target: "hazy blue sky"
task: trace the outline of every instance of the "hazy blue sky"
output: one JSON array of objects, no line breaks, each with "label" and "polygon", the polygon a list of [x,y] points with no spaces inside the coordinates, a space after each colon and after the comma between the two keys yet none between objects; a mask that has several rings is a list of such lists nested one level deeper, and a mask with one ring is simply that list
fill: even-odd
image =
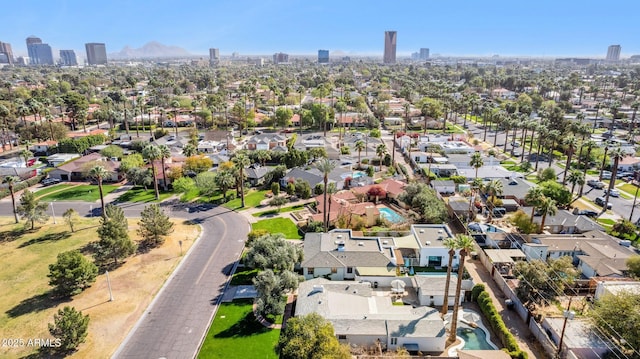
[{"label": "hazy blue sky", "polygon": [[26,53],[25,39],[30,35],[38,36],[55,49],[77,49],[83,55],[85,42],[105,42],[109,53],[118,51],[126,45],[137,48],[152,40],[168,45],[180,46],[193,53],[206,54],[209,47],[218,47],[224,56],[236,52],[242,54],[269,54],[280,51],[293,54],[314,53],[319,49],[328,49],[334,53],[382,55],[385,30],[398,30],[398,54],[407,55],[423,47],[430,48],[432,54],[457,55],[542,55],[605,56],[608,44],[622,44],[622,57],[640,53],[639,2],[634,0],[581,1],[549,0],[486,0],[416,0],[412,1],[400,0],[314,0],[235,0],[231,1],[157,0],[153,1],[133,0],[11,0],[3,3],[0,13],[0,40],[11,43],[16,54]]}]

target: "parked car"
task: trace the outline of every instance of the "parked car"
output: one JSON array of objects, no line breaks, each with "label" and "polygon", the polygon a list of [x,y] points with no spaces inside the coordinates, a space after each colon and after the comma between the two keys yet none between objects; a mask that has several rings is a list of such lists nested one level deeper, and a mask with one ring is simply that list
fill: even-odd
[{"label": "parked car", "polygon": [[603,172],[602,170],[602,178],[605,179],[611,179],[612,173],[609,171],[604,170]]},{"label": "parked car", "polygon": [[506,215],[506,208],[502,207],[497,207],[493,209],[493,216],[495,217],[500,218]]},{"label": "parked car", "polygon": [[598,216],[599,214],[598,212],[591,210],[582,210],[578,212],[578,215],[584,215],[593,218]]},{"label": "parked car", "polygon": [[[595,197],[595,204],[601,206],[601,207],[605,205],[605,198],[601,197],[597,197],[596,199]],[[612,207],[611,203],[607,203],[607,209],[609,209],[609,211]]]},{"label": "parked car", "polygon": [[46,179],[45,179],[41,182],[43,186],[48,186],[60,183],[61,181],[60,179],[54,178],[48,178]]},{"label": "parked car", "polygon": [[593,180],[593,179],[587,181],[587,185],[594,188],[598,189],[602,189],[606,186],[605,185],[603,182],[597,180]]},{"label": "parked car", "polygon": [[612,197],[619,197],[620,195],[620,194],[619,190],[615,189],[610,189],[612,190],[605,189],[604,194],[605,192],[605,196],[609,191],[609,195]]}]

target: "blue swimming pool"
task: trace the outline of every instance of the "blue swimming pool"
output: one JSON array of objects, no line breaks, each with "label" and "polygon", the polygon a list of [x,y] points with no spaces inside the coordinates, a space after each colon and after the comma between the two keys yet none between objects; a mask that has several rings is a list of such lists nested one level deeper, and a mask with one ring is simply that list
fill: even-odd
[{"label": "blue swimming pool", "polygon": [[354,171],[352,175],[352,178],[358,178],[362,177],[366,175],[366,173],[362,171]]},{"label": "blue swimming pool", "polygon": [[405,221],[405,218],[399,215],[399,214],[387,207],[380,207],[379,209],[381,217],[390,222],[395,223],[400,223]]},{"label": "blue swimming pool", "polygon": [[498,348],[486,339],[486,335],[483,329],[479,328],[457,328],[457,335],[465,341],[463,349],[472,350],[493,350]]}]

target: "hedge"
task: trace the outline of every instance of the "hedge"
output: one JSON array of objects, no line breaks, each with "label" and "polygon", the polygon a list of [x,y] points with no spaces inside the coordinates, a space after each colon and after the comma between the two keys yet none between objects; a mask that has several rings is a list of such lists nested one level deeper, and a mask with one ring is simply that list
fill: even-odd
[{"label": "hedge", "polygon": [[475,302],[477,299],[480,293],[484,292],[485,291],[485,287],[484,284],[479,283],[481,284],[477,284],[472,288],[471,295],[471,301]]},{"label": "hedge", "polygon": [[[14,185],[14,192],[17,192],[32,186],[40,182],[46,175],[47,174],[40,174],[42,175],[37,175],[26,180],[20,182]],[[10,195],[10,192],[8,188],[4,188],[0,190],[0,198],[2,198],[6,197]]]},{"label": "hedge", "polygon": [[472,298],[475,296],[477,303],[493,329],[498,335],[505,348],[505,349],[512,358],[521,359],[528,359],[528,354],[520,349],[514,336],[506,326],[502,318],[495,307],[487,291],[485,290],[483,285],[479,284],[472,289]]}]

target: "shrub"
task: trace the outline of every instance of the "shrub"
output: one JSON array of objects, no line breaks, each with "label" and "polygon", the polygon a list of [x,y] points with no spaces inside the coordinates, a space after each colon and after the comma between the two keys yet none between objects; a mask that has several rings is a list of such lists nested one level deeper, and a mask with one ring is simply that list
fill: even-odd
[{"label": "shrub", "polygon": [[[528,355],[520,349],[515,338],[509,329],[508,329],[494,305],[490,296],[482,284],[477,284],[472,290],[472,298],[475,296],[477,302],[481,310],[489,322],[491,327],[498,335],[506,350],[512,358],[516,358],[527,359]],[[480,288],[482,285],[482,291]]]},{"label": "shrub", "polygon": [[273,182],[270,188],[272,192],[275,196],[279,195],[280,191],[280,187],[279,183]]},{"label": "shrub", "polygon": [[476,301],[476,298],[477,300],[479,294],[485,291],[485,287],[484,284],[480,284],[477,284],[472,288],[471,301]]}]

